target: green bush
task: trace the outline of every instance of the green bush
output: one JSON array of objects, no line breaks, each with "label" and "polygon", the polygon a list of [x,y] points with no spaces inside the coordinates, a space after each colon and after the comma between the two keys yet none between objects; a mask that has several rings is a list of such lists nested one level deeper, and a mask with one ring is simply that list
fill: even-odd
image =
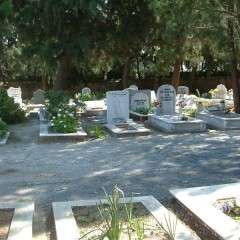
[{"label": "green bush", "polygon": [[79,125],[77,117],[76,118],[75,108],[69,107],[70,106],[66,106],[59,108],[56,115],[52,116],[51,120],[52,128],[55,132],[62,133],[72,133],[77,132]]},{"label": "green bush", "polygon": [[104,130],[103,131],[103,127],[99,124],[91,124],[87,126],[86,130],[89,136],[95,138],[101,139],[105,139],[106,138],[106,134]]},{"label": "green bush", "polygon": [[95,93],[84,93],[86,94],[80,93],[76,94],[75,97],[78,101],[83,101],[81,102],[88,101],[100,100],[106,97],[106,94],[103,92],[97,92]]},{"label": "green bush", "polygon": [[45,93],[45,100],[47,111],[48,111],[50,115],[55,116],[57,115],[59,109],[68,104],[70,97],[66,95],[63,91],[59,91],[51,90]]},{"label": "green bush", "polygon": [[0,119],[0,138],[2,138],[6,135],[8,131],[8,127],[6,123]]},{"label": "green bush", "polygon": [[19,104],[15,103],[13,98],[9,97],[6,90],[2,89],[0,89],[0,118],[5,122],[9,124],[22,122],[23,121],[25,120],[25,112],[20,108]]}]

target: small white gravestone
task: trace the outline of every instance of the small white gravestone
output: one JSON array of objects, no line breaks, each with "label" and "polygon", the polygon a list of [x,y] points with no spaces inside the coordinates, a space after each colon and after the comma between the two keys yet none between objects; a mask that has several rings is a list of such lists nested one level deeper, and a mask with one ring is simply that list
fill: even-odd
[{"label": "small white gravestone", "polygon": [[157,99],[156,94],[154,90],[151,90],[151,103],[153,103],[157,101]]},{"label": "small white gravestone", "polygon": [[189,95],[189,88],[186,86],[179,86],[177,92],[178,94],[183,95]]},{"label": "small white gravestone", "polygon": [[157,93],[157,98],[160,103],[159,112],[162,115],[171,115],[175,114],[176,97],[176,93],[175,88],[171,85],[166,84],[159,87]]},{"label": "small white gravestone", "polygon": [[150,107],[150,100],[148,95],[142,92],[138,92],[134,94],[131,99],[130,108],[133,111],[135,111],[139,109],[149,109]]},{"label": "small white gravestone", "polygon": [[91,94],[91,89],[87,87],[86,87],[82,89],[82,94]]},{"label": "small white gravestone", "polygon": [[129,88],[130,89],[134,90],[138,90],[138,86],[134,85],[130,85]]},{"label": "small white gravestone", "polygon": [[11,87],[7,90],[8,96],[13,98],[15,103],[19,104],[21,107],[23,103],[22,100],[22,92],[20,87],[17,88]]},{"label": "small white gravestone", "polygon": [[129,117],[129,92],[127,91],[109,91],[111,92],[107,92],[107,122],[110,124],[122,123],[128,121]]},{"label": "small white gravestone", "polygon": [[32,103],[35,104],[44,104],[45,100],[44,94],[45,96],[45,91],[40,89],[36,90],[33,94]]},{"label": "small white gravestone", "polygon": [[216,89],[212,90],[211,93],[213,99],[226,99],[227,97],[228,91],[226,87],[224,86],[226,85],[221,84],[219,85],[217,85]]}]

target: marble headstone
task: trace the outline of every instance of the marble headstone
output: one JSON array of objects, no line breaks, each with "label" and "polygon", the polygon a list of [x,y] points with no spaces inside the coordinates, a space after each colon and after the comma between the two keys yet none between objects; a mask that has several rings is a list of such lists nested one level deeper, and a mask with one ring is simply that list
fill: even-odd
[{"label": "marble headstone", "polygon": [[179,86],[177,92],[178,94],[185,95],[189,95],[189,88],[186,86]]},{"label": "marble headstone", "polygon": [[110,124],[115,124],[120,123],[127,122],[129,118],[129,92],[127,91],[109,91],[111,92],[107,92],[107,122]]},{"label": "marble headstone", "polygon": [[171,85],[166,84],[159,87],[157,93],[157,98],[160,104],[159,109],[159,114],[164,115],[171,115],[175,114],[176,100],[176,93],[175,88]]},{"label": "marble headstone", "polygon": [[130,108],[132,111],[136,111],[138,109],[149,109],[150,107],[150,100],[148,95],[143,92],[137,92],[131,97],[130,104]]},{"label": "marble headstone", "polygon": [[11,87],[7,90],[8,96],[13,98],[15,103],[18,103],[21,107],[23,103],[22,100],[22,92],[20,87],[17,88]]},{"label": "marble headstone", "polygon": [[82,89],[82,94],[91,94],[91,89],[87,87],[86,87]]},{"label": "marble headstone", "polygon": [[216,96],[220,99],[225,99],[227,97],[228,91],[226,87],[224,86],[226,85],[221,84],[219,85],[218,85],[216,89],[217,89],[217,93],[219,93],[217,95],[219,96]]},{"label": "marble headstone", "polygon": [[40,89],[36,90],[33,94],[32,103],[35,104],[44,104],[45,100],[44,93],[45,95],[45,91]]}]

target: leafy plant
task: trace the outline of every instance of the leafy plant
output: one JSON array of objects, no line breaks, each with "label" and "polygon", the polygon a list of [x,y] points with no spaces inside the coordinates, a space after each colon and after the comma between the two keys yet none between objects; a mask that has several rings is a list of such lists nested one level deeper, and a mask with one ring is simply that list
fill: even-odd
[{"label": "leafy plant", "polygon": [[52,90],[45,92],[45,97],[47,110],[52,116],[56,116],[58,112],[58,110],[62,108],[66,105],[68,104],[70,97],[66,95],[63,91],[59,91]]},{"label": "leafy plant", "polygon": [[86,129],[87,132],[89,136],[100,139],[104,139],[106,136],[106,135],[105,131],[104,131],[102,126],[98,124],[90,124],[92,125],[88,125]]},{"label": "leafy plant", "polygon": [[160,227],[164,232],[166,235],[168,239],[169,240],[175,240],[177,224],[177,218],[172,216],[172,215],[168,214],[170,215],[165,216],[167,215],[164,216],[164,222],[159,223]]},{"label": "leafy plant", "polygon": [[8,131],[8,127],[6,123],[0,119],[0,138],[2,138],[6,135]]},{"label": "leafy plant", "polygon": [[135,112],[140,114],[147,115],[149,114],[150,109],[146,108],[137,108],[135,111]]},{"label": "leafy plant", "polygon": [[184,109],[183,111],[183,115],[189,117],[196,117],[197,111],[197,109],[193,108],[187,108],[189,109]]},{"label": "leafy plant", "polygon": [[99,92],[93,93],[93,92],[91,93],[79,93],[75,95],[75,99],[78,101],[82,102],[87,101],[100,100],[106,97],[106,94],[103,92]]},{"label": "leafy plant", "polygon": [[25,112],[20,108],[19,104],[15,103],[13,98],[9,97],[6,90],[2,89],[0,89],[0,118],[5,122],[9,124],[22,122],[23,121],[25,120]]},{"label": "leafy plant", "polygon": [[52,116],[51,120],[52,128],[53,130],[59,133],[72,133],[76,132],[79,126],[78,120],[75,113],[73,108],[64,106],[66,107],[59,108],[57,114],[53,116]]}]

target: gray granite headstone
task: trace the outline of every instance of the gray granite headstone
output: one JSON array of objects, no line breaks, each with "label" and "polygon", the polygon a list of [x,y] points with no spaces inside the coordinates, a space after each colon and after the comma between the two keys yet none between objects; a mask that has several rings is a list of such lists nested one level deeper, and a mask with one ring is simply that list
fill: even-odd
[{"label": "gray granite headstone", "polygon": [[127,91],[109,91],[111,92],[107,92],[107,121],[109,124],[113,124],[122,123],[128,121],[129,117],[129,92]]},{"label": "gray granite headstone", "polygon": [[130,105],[130,109],[133,111],[135,111],[139,109],[149,109],[150,107],[150,100],[148,95],[142,92],[138,92],[134,94],[131,98]]},{"label": "gray granite headstone", "polygon": [[91,89],[87,87],[86,87],[82,89],[82,94],[91,94]]},{"label": "gray granite headstone", "polygon": [[13,98],[15,103],[18,103],[21,107],[23,103],[22,100],[22,92],[20,87],[17,88],[11,87],[7,90],[8,96]]},{"label": "gray granite headstone", "polygon": [[176,93],[175,88],[171,85],[166,84],[159,87],[157,93],[157,98],[160,103],[159,110],[159,114],[164,115],[171,115],[175,114],[176,97]]},{"label": "gray granite headstone", "polygon": [[44,104],[45,100],[44,93],[45,95],[45,91],[40,89],[36,90],[33,94],[32,103],[35,104]]},{"label": "gray granite headstone", "polygon": [[189,88],[186,86],[179,86],[177,92],[178,94],[185,95],[189,95]]}]

